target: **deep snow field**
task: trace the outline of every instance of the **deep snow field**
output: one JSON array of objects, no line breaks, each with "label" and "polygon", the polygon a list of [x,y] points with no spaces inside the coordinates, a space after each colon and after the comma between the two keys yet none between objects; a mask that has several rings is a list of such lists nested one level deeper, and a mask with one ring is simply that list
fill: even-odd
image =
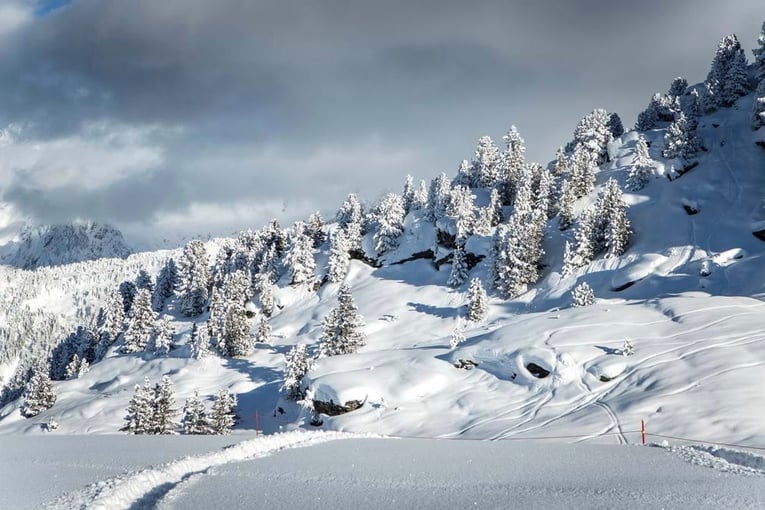
[{"label": "deep snow field", "polygon": [[[765,275],[765,243],[751,234],[765,227],[765,155],[749,125],[752,95],[700,120],[699,135],[705,147],[695,168],[675,180],[671,162],[660,158],[664,128],[647,132],[658,175],[642,192],[624,194],[634,234],[626,254],[616,259],[599,259],[570,276],[561,276],[563,244],[571,235],[550,222],[545,236],[545,268],[540,282],[515,300],[491,297],[488,317],[478,325],[464,321],[467,286],[448,288],[449,264],[437,270],[429,259],[399,262],[435,245],[434,227],[417,213],[409,215],[399,248],[386,256],[380,269],[353,260],[347,280],[365,322],[366,344],[357,354],[319,359],[304,380],[310,398],[333,402],[362,401],[362,408],[310,426],[311,411],[280,396],[286,351],[302,342],[315,352],[323,319],[336,302],[337,284],[326,284],[316,292],[283,284],[274,292],[279,307],[271,320],[274,335],[247,357],[191,359],[187,341],[192,322],[179,315],[172,300],[165,311],[175,326],[177,347],[166,356],[119,354],[116,348],[79,379],[56,382],[57,402],[31,420],[20,416],[18,400],[0,409],[0,471],[7,508],[36,507],[66,492],[71,494],[55,504],[65,507],[139,508],[146,507],[208,508],[217,493],[226,506],[293,507],[318,500],[342,507],[358,504],[356,486],[365,487],[364,505],[373,508],[422,506],[430,494],[445,506],[522,507],[765,507],[762,457],[725,452],[723,457],[753,469],[707,469],[682,460],[725,466],[700,446],[675,450],[626,446],[640,442],[640,422],[645,420],[652,443],[672,437],[671,444],[730,444],[737,451],[765,447]],[[176,250],[27,271],[0,266],[0,325],[8,322],[19,307],[47,314],[71,328],[93,311],[122,280],[134,277],[141,266],[155,275],[166,256],[179,256]],[[238,396],[240,421],[232,438],[75,437],[79,434],[119,434],[134,386],[147,377],[155,383],[165,374],[174,382],[178,409],[195,390],[208,402],[219,388],[228,388]],[[612,176],[624,184],[637,135],[631,131],[610,145],[611,160],[598,174],[599,186]],[[513,440],[498,442],[357,439],[337,441],[250,460],[288,446],[305,445],[346,436],[320,430],[412,438]],[[209,451],[203,460],[148,471],[137,481],[127,475],[101,486],[82,486],[179,457]],[[596,305],[572,309],[570,291],[583,281],[595,289]],[[220,452],[214,448],[254,433],[256,412],[260,430],[269,437]],[[491,237],[473,237],[466,248],[477,255],[487,255]],[[470,272],[488,286],[488,258]],[[27,483],[39,474],[55,482],[36,492]],[[456,327],[464,331],[465,341],[452,349],[449,340]],[[325,271],[327,244],[316,253],[318,269]],[[15,366],[0,366],[0,385],[7,381]],[[454,367],[462,359],[478,363],[471,371]],[[630,357],[620,353],[627,338],[636,349]],[[531,363],[550,373],[542,379],[528,369]],[[222,240],[206,243],[213,258]],[[557,437],[558,444],[521,441]],[[594,194],[579,201],[578,211],[594,201]],[[60,426],[46,433],[44,426],[52,418]],[[683,208],[690,203],[699,214],[689,215]],[[133,488],[121,492],[121,480]]]}]

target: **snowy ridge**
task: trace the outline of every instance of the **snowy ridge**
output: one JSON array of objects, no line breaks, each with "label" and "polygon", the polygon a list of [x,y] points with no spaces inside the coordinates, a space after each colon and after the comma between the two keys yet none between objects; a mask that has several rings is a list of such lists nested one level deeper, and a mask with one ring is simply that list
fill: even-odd
[{"label": "snowy ridge", "polygon": [[310,432],[297,431],[248,440],[215,452],[204,455],[183,458],[160,467],[147,469],[97,483],[73,494],[69,494],[50,504],[49,508],[68,509],[90,508],[96,510],[152,508],[170,491],[177,485],[192,476],[204,473],[214,467],[270,455],[286,448],[300,448],[341,439],[347,439],[360,436],[346,433],[314,431]]}]

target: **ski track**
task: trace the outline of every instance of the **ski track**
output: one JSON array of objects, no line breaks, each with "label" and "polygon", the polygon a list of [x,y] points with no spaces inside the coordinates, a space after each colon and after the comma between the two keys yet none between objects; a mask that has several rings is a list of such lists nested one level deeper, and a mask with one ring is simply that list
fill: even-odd
[{"label": "ski track", "polygon": [[212,468],[226,464],[239,462],[270,455],[284,449],[310,446],[339,439],[369,437],[373,436],[331,431],[295,431],[247,440],[229,447],[205,455],[186,457],[156,468],[151,468],[92,484],[84,489],[62,497],[45,507],[53,509],[80,509],[109,510],[122,509],[137,510],[161,507],[165,497],[175,498],[186,484],[192,483],[208,472]]}]

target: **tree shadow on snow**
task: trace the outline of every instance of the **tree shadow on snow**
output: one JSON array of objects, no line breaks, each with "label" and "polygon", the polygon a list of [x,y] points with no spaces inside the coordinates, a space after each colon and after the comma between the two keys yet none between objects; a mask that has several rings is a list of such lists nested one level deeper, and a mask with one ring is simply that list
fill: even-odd
[{"label": "tree shadow on snow", "polygon": [[617,349],[606,346],[597,345],[593,347],[601,350],[607,355],[621,355],[622,353],[621,349]]},{"label": "tree shadow on snow", "polygon": [[415,311],[420,313],[432,315],[441,318],[453,318],[459,316],[460,307],[441,307],[420,303],[408,302],[407,305],[411,307]]},{"label": "tree shadow on snow", "polygon": [[258,429],[264,433],[272,433],[277,432],[279,428],[273,417],[274,411],[277,406],[280,394],[279,389],[283,382],[284,373],[272,368],[258,365],[246,359],[228,358],[225,364],[226,368],[235,370],[248,376],[249,380],[260,385],[249,391],[236,393],[238,403],[237,412],[239,419],[235,428],[241,430],[256,430],[256,414],[258,419]]}]

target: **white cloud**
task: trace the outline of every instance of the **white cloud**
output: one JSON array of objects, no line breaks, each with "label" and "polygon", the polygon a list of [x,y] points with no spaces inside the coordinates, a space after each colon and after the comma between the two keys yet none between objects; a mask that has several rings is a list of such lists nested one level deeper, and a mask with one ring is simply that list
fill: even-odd
[{"label": "white cloud", "polygon": [[24,6],[21,2],[9,1],[6,0],[0,7],[0,37],[9,35],[21,27],[33,18],[30,8]]}]

